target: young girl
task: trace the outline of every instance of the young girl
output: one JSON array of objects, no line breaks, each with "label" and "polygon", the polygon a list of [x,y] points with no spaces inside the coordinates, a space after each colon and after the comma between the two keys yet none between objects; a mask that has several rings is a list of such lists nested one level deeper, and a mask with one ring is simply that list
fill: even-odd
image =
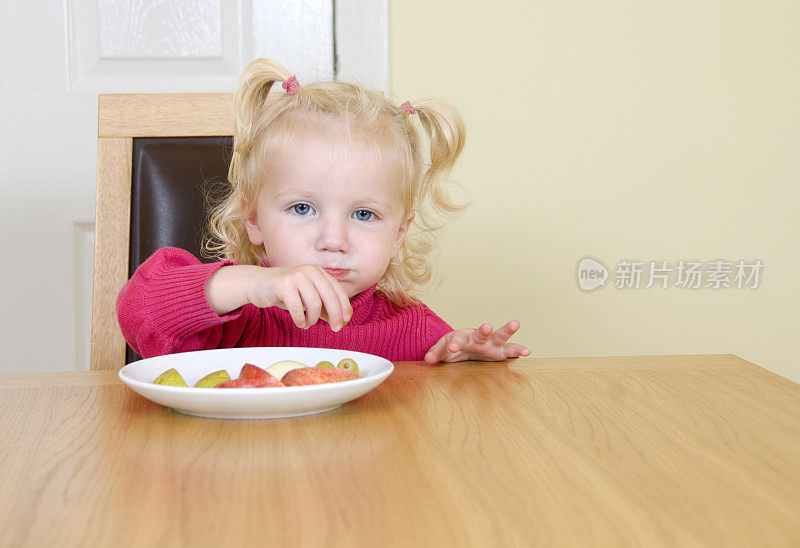
[{"label": "young girl", "polygon": [[[447,177],[464,146],[465,130],[461,117],[448,103],[432,99],[395,106],[380,93],[338,81],[302,85],[276,62],[257,58],[242,73],[235,95],[234,145],[227,198],[214,209],[206,249],[222,260],[207,265],[180,248],[162,248],[145,261],[122,289],[117,300],[117,316],[126,341],[143,357],[204,349],[262,346],[295,346],[335,348],[372,353],[394,361],[454,362],[464,360],[500,360],[531,354],[527,347],[507,342],[520,325],[513,320],[494,332],[491,324],[456,331],[411,294],[414,287],[429,282],[432,273],[426,258],[435,246],[434,234],[442,228],[432,218],[433,211],[456,214],[466,207],[451,202],[446,191]],[[426,165],[417,121],[429,139],[430,165]],[[280,81],[285,92],[268,94],[275,83]]]}]

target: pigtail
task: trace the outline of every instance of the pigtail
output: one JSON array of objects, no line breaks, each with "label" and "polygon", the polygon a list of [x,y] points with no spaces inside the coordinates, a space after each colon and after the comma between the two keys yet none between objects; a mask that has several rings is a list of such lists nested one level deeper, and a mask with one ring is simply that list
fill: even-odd
[{"label": "pigtail", "polygon": [[[418,204],[428,199],[439,212],[445,214],[461,214],[470,204],[459,204],[451,198],[448,191],[449,175],[464,148],[466,137],[466,129],[463,119],[458,111],[447,102],[437,99],[425,99],[413,106],[423,128],[429,139],[430,149],[430,165],[423,175],[418,191]],[[443,226],[428,222],[429,228],[435,228]]]},{"label": "pigtail", "polygon": [[283,66],[269,59],[260,58],[253,61],[248,65],[238,80],[234,97],[234,154],[229,173],[229,178],[234,185],[235,178],[238,173],[238,159],[242,156],[248,156],[257,137],[256,129],[260,127],[259,121],[270,90],[275,83],[284,81],[290,77],[289,73]]},{"label": "pigtail", "polygon": [[[383,280],[379,284],[379,288],[396,304],[401,306],[415,302],[415,298],[408,299],[414,286],[423,286],[431,280],[434,266],[428,258],[437,245],[440,231],[444,228],[446,221],[441,218],[461,214],[472,202],[458,203],[450,196],[449,189],[451,182],[449,176],[465,145],[466,131],[464,122],[459,112],[447,102],[439,99],[424,99],[413,105],[408,102],[403,104],[398,112],[404,121],[412,146],[415,170],[412,178],[419,183],[413,185],[413,208],[415,212],[414,224],[418,229],[407,234],[398,257],[392,261]],[[424,149],[417,137],[417,130],[413,126],[416,118],[413,114],[417,114],[424,133],[428,137],[430,164],[424,169]]]},{"label": "pigtail", "polygon": [[259,138],[259,132],[263,125],[268,95],[274,84],[288,79],[291,75],[283,66],[269,59],[260,58],[251,62],[238,79],[234,96],[234,112],[233,151],[230,164],[226,189],[212,188],[206,195],[206,200],[211,206],[207,231],[209,235],[204,246],[203,256],[228,259],[245,264],[258,264],[260,252],[249,241],[244,220],[248,213],[245,207],[247,196],[252,196],[259,181],[260,157],[254,150]]}]

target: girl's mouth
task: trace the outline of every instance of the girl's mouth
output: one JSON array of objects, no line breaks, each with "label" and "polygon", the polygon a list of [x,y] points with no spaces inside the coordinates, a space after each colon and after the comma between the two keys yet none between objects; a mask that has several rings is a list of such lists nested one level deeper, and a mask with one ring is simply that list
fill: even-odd
[{"label": "girl's mouth", "polygon": [[324,268],[325,271],[335,278],[340,279],[345,277],[349,271],[345,269],[338,269]]}]

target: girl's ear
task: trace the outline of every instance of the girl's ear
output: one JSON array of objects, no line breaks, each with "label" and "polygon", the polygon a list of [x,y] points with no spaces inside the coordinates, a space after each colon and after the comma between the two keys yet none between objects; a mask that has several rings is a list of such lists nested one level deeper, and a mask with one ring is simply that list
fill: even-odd
[{"label": "girl's ear", "polygon": [[400,249],[411,223],[416,215],[414,211],[411,211],[406,218],[406,219],[401,222],[396,239],[392,256],[396,256]]},{"label": "girl's ear", "polygon": [[[250,215],[245,218],[245,224],[249,239],[252,244],[256,246],[263,245],[264,242],[263,235],[260,228],[257,211],[254,209]],[[247,211],[246,206],[242,206],[242,211]]]}]

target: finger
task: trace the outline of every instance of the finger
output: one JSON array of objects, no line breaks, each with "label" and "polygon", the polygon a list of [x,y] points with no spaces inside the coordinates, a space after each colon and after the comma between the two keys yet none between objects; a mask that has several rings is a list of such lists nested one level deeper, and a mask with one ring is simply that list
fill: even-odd
[{"label": "finger", "polygon": [[339,331],[343,326],[344,312],[342,309],[340,296],[333,284],[335,280],[323,270],[319,269],[318,273],[314,278],[314,284],[322,300],[327,317],[326,320],[333,331]]},{"label": "finger", "polygon": [[509,344],[504,345],[503,349],[506,354],[507,358],[514,358],[530,354],[530,350],[523,346],[511,343],[507,343]]},{"label": "finger", "polygon": [[306,328],[309,328],[317,323],[320,317],[322,306],[322,300],[312,280],[303,280],[298,283],[300,293],[305,311]]},{"label": "finger", "polygon": [[424,361],[428,363],[434,364],[439,362],[443,360],[442,354],[440,350],[434,347],[429,350],[424,357]]},{"label": "finger", "polygon": [[298,328],[305,329],[305,318],[302,301],[299,293],[294,289],[290,289],[283,293],[281,297],[286,309],[287,309],[291,316],[293,321]]},{"label": "finger", "polygon": [[501,344],[506,342],[520,327],[520,323],[516,320],[512,320],[497,330],[492,334],[492,338],[497,344]]},{"label": "finger", "polygon": [[485,323],[480,326],[476,331],[474,335],[474,339],[476,343],[481,344],[487,342],[491,334],[492,334],[493,328],[491,324]]},{"label": "finger", "polygon": [[511,344],[507,344],[503,346],[503,351],[505,354],[507,358],[513,358],[518,357],[517,348],[516,350],[515,345]]},{"label": "finger", "polygon": [[441,339],[432,347],[425,356],[424,360],[429,363],[437,363],[444,360],[446,356],[445,346],[446,346],[448,339],[446,336],[445,338]]},{"label": "finger", "polygon": [[342,314],[343,322],[349,322],[353,315],[353,311],[350,299],[345,289],[344,285],[329,274],[325,272],[330,281],[332,286],[336,292],[340,303]]},{"label": "finger", "polygon": [[452,335],[446,347],[447,352],[456,353],[468,347],[474,342],[477,330],[468,328],[452,332]]},{"label": "finger", "polygon": [[328,274],[326,273],[330,279],[334,288],[338,295],[341,304],[341,308],[343,315],[343,322],[349,322],[353,314],[352,304],[343,284]]},{"label": "finger", "polygon": [[466,346],[468,342],[469,338],[463,331],[455,331],[452,336],[446,347],[447,350],[451,352],[457,352]]}]

